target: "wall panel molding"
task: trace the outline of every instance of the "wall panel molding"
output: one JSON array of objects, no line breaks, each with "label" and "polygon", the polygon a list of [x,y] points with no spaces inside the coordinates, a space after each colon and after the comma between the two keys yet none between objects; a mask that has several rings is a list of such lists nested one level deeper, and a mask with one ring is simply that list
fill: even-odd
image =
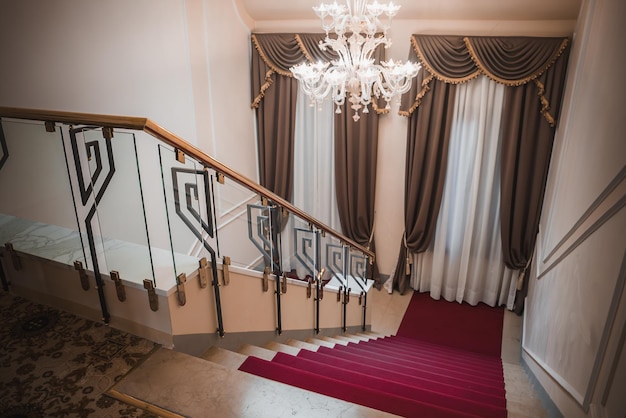
[{"label": "wall panel molding", "polygon": [[[599,383],[603,394],[603,398],[607,398],[611,385],[619,356],[609,357],[613,352],[622,348],[624,343],[625,335],[623,315],[618,315],[623,298],[623,293],[626,286],[626,247],[622,253],[621,262],[610,301],[607,300],[609,307],[593,362],[587,385],[584,394],[577,390],[562,376],[545,362],[540,355],[536,353],[528,345],[524,337],[522,344],[522,348],[545,373],[553,379],[558,386],[573,399],[585,412],[589,412],[590,405],[593,399],[594,392]],[[544,276],[569,255],[582,243],[608,221],[621,211],[626,205],[626,196],[623,197],[609,209],[591,226],[557,259],[540,275]],[[608,359],[612,371],[603,375],[601,373],[606,358]],[[525,310],[523,335],[527,335],[526,328],[527,319]],[[617,329],[619,341],[616,345],[614,333]]]},{"label": "wall panel molding", "polygon": [[547,255],[544,254],[543,264],[546,264],[560,249],[583,225],[594,213],[612,194],[626,178],[626,166],[624,166],[609,183],[605,188],[589,206],[583,214],[578,220],[563,237],[552,249]]},{"label": "wall panel molding", "polygon": [[[537,279],[541,279],[551,270],[565,259],[580,245],[590,236],[609,220],[623,209],[626,204],[626,194],[624,194],[618,201],[611,206],[594,222],[585,230],[581,233],[579,237],[575,240],[563,251],[561,255],[550,264],[540,269],[541,271],[538,272]],[[572,228],[572,234],[568,236],[571,237],[580,228]]]}]

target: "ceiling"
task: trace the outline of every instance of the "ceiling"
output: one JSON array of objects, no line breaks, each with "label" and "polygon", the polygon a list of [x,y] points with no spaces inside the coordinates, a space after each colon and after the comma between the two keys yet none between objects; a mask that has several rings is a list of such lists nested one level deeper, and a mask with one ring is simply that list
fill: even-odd
[{"label": "ceiling", "polygon": [[[442,20],[576,20],[582,0],[394,0],[402,7],[395,19]],[[240,7],[244,9],[254,22],[318,19],[311,8],[323,2],[332,3],[332,0],[236,0]],[[386,4],[387,0],[378,0]]]}]

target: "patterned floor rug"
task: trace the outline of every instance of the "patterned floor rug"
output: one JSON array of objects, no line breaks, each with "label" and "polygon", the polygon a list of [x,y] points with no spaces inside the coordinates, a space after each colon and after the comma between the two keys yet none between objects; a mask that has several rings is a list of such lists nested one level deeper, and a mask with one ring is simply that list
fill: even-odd
[{"label": "patterned floor rug", "polygon": [[0,290],[0,418],[69,417],[155,417],[149,413],[104,395],[106,391],[159,347],[154,343],[96,322],[84,319],[71,314],[33,303]]}]

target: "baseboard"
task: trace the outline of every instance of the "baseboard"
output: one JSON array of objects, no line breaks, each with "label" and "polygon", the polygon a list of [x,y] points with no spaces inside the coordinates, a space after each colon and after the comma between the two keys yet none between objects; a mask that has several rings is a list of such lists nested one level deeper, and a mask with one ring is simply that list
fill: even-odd
[{"label": "baseboard", "polygon": [[[9,292],[15,296],[19,296],[32,302],[58,309],[95,322],[102,322],[102,316],[101,311],[92,307],[35,290],[30,288],[12,284]],[[172,336],[167,333],[128,319],[114,315],[111,315],[109,326],[120,330],[149,340],[168,348],[173,346]]]},{"label": "baseboard", "polygon": [[563,414],[560,411],[556,405],[549,396],[548,394],[534,374],[531,370],[526,361],[522,356],[520,363],[526,373],[536,392],[542,404],[548,415],[548,418],[564,418]]},{"label": "baseboard", "polygon": [[[312,329],[294,330],[285,330],[279,335],[273,331],[240,332],[236,333],[228,333],[221,339],[217,333],[211,334],[195,334],[177,335],[173,336],[173,350],[195,356],[199,356],[205,352],[210,346],[215,346],[229,350],[234,351],[238,350],[243,344],[249,344],[262,347],[272,341],[283,343],[290,339],[294,339],[303,341],[309,338],[318,338],[322,336],[326,336],[330,337],[344,334],[341,328],[327,328],[321,330],[318,335]],[[361,326],[352,326],[347,328],[346,334],[355,334],[363,331]],[[365,331],[370,331],[372,327],[368,325]]]}]

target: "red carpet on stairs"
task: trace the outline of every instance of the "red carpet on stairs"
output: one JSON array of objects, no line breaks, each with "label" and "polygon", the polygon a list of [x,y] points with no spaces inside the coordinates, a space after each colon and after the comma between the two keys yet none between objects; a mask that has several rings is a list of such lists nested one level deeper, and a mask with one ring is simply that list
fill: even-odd
[{"label": "red carpet on stairs", "polygon": [[[343,345],[337,344],[334,348],[320,347],[317,352],[301,350],[297,356],[278,352],[271,362],[251,356],[240,366],[240,370],[297,387],[405,417],[460,418],[464,417],[503,418],[507,417],[503,373],[500,352],[503,310],[455,304],[443,301],[424,301],[423,295],[414,294],[397,336]],[[460,335],[477,342],[458,341]],[[449,333],[460,334],[453,337]]]}]

